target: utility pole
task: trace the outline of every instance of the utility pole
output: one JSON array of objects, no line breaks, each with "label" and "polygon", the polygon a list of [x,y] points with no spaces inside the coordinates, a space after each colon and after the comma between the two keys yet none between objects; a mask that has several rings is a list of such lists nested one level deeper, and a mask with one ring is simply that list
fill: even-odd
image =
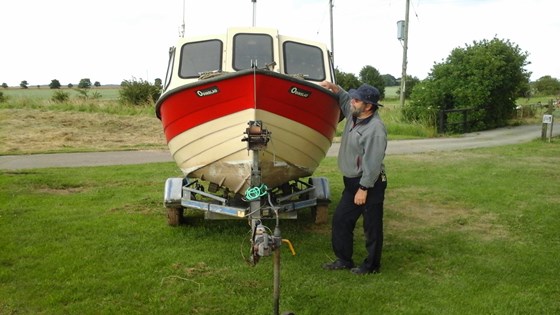
[{"label": "utility pole", "polygon": [[329,0],[330,18],[330,32],[331,50],[331,57],[332,61],[331,61],[334,65],[334,44],[333,25],[333,1],[331,0]]},{"label": "utility pole", "polygon": [[181,27],[180,25],[179,33],[179,37],[183,38],[185,33],[185,0],[183,0],[183,21]]},{"label": "utility pole", "polygon": [[252,26],[255,27],[256,25],[256,7],[257,3],[256,5],[257,0],[252,0],[253,6],[253,15]]},{"label": "utility pole", "polygon": [[400,107],[403,108],[405,100],[406,81],[407,65],[407,60],[408,38],[409,14],[409,10],[410,0],[406,0],[406,9],[404,25],[404,31],[402,35],[403,45],[403,49],[402,72],[401,76],[400,97]]}]

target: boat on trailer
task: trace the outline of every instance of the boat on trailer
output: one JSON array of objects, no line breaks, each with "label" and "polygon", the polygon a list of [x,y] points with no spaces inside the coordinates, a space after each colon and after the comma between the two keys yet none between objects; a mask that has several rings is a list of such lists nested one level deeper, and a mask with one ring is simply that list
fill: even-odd
[{"label": "boat on trailer", "polygon": [[[335,81],[332,59],[325,44],[284,35],[271,28],[248,27],[227,29],[225,34],[185,38],[181,37],[175,47],[170,48],[168,69],[162,94],[156,104],[156,115],[161,120],[170,153],[186,178],[171,178],[166,181],[164,202],[168,210],[169,223],[173,225],[181,222],[184,208],[204,210],[208,219],[226,218],[272,217],[275,211],[282,218],[297,218],[297,209],[321,206],[324,212],[318,220],[326,220],[326,205],[330,195],[327,179],[311,177],[332,144],[340,114],[337,96],[317,83],[324,80]],[[252,210],[249,205],[253,198],[263,199],[263,204],[275,205]]]}]

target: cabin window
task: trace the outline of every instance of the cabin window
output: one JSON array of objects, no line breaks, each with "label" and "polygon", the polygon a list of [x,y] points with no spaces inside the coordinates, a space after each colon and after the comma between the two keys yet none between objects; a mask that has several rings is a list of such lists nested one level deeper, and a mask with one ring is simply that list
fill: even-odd
[{"label": "cabin window", "polygon": [[316,81],[322,81],[326,79],[324,64],[324,60],[323,51],[318,47],[295,42],[288,41],[283,44],[284,62],[284,74],[301,74],[305,76],[305,79]]},{"label": "cabin window", "polygon": [[182,78],[197,78],[202,72],[217,71],[222,71],[222,42],[219,40],[209,40],[207,41],[193,42],[183,45],[181,49],[181,56],[179,76]]},{"label": "cabin window", "polygon": [[264,34],[238,34],[234,36],[233,67],[236,70],[249,69],[254,63],[259,68],[264,68],[266,64],[273,62],[273,40],[271,36]]}]

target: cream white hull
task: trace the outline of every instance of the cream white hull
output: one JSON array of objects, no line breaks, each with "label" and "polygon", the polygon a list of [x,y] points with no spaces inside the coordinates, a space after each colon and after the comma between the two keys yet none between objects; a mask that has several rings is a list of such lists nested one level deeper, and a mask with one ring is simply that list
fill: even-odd
[{"label": "cream white hull", "polygon": [[259,152],[262,182],[271,188],[276,187],[291,180],[311,175],[325,156],[331,144],[331,140],[313,129],[294,121],[263,110],[247,109],[205,123],[185,131],[170,140],[168,144],[173,157],[185,176],[198,178],[223,186],[236,193],[244,193],[246,189],[250,187],[251,167],[253,160],[253,151],[247,150],[247,142],[242,141],[249,121],[259,120],[263,122],[263,127],[271,133],[269,142],[265,150]]}]

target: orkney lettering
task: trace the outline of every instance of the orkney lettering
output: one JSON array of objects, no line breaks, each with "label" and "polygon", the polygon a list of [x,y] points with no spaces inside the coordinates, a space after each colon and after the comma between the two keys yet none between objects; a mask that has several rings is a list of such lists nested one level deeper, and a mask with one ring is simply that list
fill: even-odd
[{"label": "orkney lettering", "polygon": [[292,94],[302,97],[307,98],[310,96],[311,92],[301,89],[297,87],[291,87],[290,92]]},{"label": "orkney lettering", "polygon": [[196,93],[199,97],[203,97],[213,95],[219,93],[219,90],[217,86],[215,86],[201,90],[197,90]]}]

